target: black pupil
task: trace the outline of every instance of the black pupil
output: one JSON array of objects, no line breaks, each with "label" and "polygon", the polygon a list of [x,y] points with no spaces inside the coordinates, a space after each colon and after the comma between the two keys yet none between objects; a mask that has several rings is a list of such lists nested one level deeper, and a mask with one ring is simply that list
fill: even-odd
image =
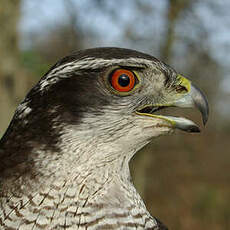
[{"label": "black pupil", "polygon": [[124,74],[123,74],[119,76],[118,82],[120,86],[125,87],[129,85],[130,81],[130,79],[128,75]]}]

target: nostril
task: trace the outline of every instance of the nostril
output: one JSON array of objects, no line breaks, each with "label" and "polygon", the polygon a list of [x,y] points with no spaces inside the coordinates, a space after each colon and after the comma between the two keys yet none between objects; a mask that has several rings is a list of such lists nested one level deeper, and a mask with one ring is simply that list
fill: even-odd
[{"label": "nostril", "polygon": [[187,93],[188,91],[186,87],[181,85],[177,85],[176,88],[175,86],[176,92],[181,93]]}]

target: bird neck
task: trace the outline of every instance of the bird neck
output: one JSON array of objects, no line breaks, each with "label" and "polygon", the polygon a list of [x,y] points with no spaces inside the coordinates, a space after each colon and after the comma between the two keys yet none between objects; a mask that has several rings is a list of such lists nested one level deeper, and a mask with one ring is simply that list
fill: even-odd
[{"label": "bird neck", "polygon": [[[93,180],[98,177],[99,178],[103,177],[107,180],[112,180],[116,177],[128,184],[130,177],[129,162],[134,153],[134,152],[125,153],[122,149],[116,147],[111,144],[110,146],[102,144],[98,138],[89,137],[85,137],[83,142],[83,140],[78,141],[69,139],[68,145],[61,145],[61,152],[59,160],[59,169],[56,168],[54,173],[60,177],[64,175],[74,177],[78,176],[87,178],[90,185],[90,180]],[[65,141],[63,144],[68,142]]]},{"label": "bird neck", "polygon": [[[24,208],[34,213],[38,208],[43,209],[56,210],[57,213],[62,213],[62,210],[66,210],[67,214],[72,216],[71,222],[84,224],[91,223],[99,218],[103,218],[105,224],[109,225],[115,219],[126,226],[126,218],[135,217],[137,222],[142,226],[149,226],[154,227],[156,224],[155,220],[149,214],[141,198],[134,187],[130,179],[129,162],[134,153],[146,143],[142,141],[135,150],[127,144],[123,147],[115,141],[106,143],[107,138],[93,134],[77,132],[69,128],[68,132],[65,130],[59,139],[57,151],[53,148],[48,150],[41,145],[26,153],[27,157],[23,159],[23,163],[17,165],[12,168],[8,168],[8,172],[2,185],[2,195],[6,197],[4,203],[17,191],[17,197],[9,203],[13,206],[23,200],[23,205],[29,205]],[[92,220],[85,217],[88,213],[93,213]],[[65,219],[65,216],[57,216],[57,221]],[[142,216],[136,216],[136,213],[142,213]],[[30,202],[35,205],[29,206]],[[14,216],[11,218],[18,218]]]}]

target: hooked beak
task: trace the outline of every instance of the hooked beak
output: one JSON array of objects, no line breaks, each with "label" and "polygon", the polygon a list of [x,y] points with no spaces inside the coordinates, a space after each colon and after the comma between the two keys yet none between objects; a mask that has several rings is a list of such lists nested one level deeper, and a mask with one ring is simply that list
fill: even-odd
[{"label": "hooked beak", "polygon": [[[178,86],[182,87],[186,90],[185,91],[176,93],[175,98],[174,100],[164,104],[156,104],[151,107],[159,108],[156,110],[167,107],[174,107],[191,108],[195,107],[196,108],[201,112],[202,116],[203,124],[205,125],[208,119],[209,113],[209,108],[207,99],[203,92],[192,84],[188,79],[178,74],[177,79],[178,77],[178,82],[180,82]],[[200,128],[192,121],[185,118],[180,117],[166,116],[161,115],[153,114],[156,109],[154,110],[147,110],[146,108],[151,106],[145,106],[147,107],[141,109],[136,112],[138,115],[142,115],[149,116],[165,120],[165,121],[169,122],[171,127],[174,128],[189,132],[200,132]],[[145,112],[147,111],[152,111],[150,112]]]}]

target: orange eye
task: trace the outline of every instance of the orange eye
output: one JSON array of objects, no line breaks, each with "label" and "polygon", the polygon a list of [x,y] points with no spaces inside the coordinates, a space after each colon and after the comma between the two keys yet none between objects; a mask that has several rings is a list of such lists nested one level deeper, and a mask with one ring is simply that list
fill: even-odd
[{"label": "orange eye", "polygon": [[132,90],[134,88],[135,84],[136,81],[135,76],[131,71],[123,69],[118,69],[114,71],[111,76],[110,81],[111,84],[114,89],[120,92],[128,92]]}]

